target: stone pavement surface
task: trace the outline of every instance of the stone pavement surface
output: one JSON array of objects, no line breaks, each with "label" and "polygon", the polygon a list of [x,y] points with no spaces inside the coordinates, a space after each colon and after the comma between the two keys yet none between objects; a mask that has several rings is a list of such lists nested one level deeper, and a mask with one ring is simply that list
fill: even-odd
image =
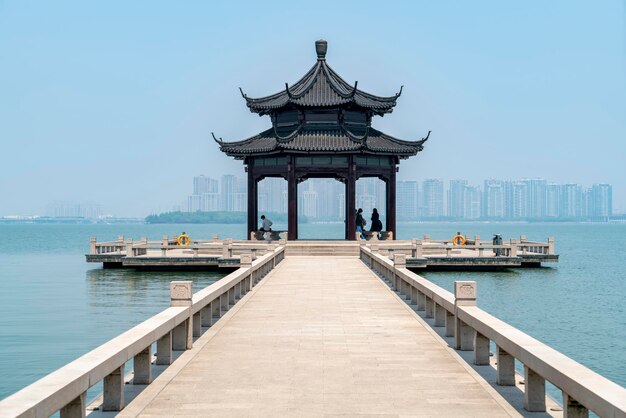
[{"label": "stone pavement surface", "polygon": [[216,332],[212,327],[200,340],[209,339],[185,365],[165,384],[158,385],[160,377],[150,387],[159,388],[158,393],[148,390],[137,397],[124,411],[145,417],[154,416],[393,416],[482,417],[517,416],[516,412],[473,371],[402,302],[356,257],[288,257],[232,310]]}]

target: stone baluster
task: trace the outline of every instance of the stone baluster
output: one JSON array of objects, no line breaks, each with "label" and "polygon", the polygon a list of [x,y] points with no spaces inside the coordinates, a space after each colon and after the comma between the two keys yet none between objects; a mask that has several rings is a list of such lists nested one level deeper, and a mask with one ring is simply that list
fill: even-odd
[{"label": "stone baluster", "polygon": [[[192,302],[192,281],[172,281],[170,284],[170,306],[175,307],[186,307],[191,308]],[[175,327],[172,331],[172,348],[175,350],[184,350],[191,349],[193,345],[192,326],[193,319],[191,316]]]},{"label": "stone baluster", "polygon": [[162,239],[161,247],[162,245],[161,251],[161,255],[162,257],[166,257],[167,248],[169,245],[169,240],[167,235],[164,235]]},{"label": "stone baluster", "polygon": [[172,353],[172,331],[169,331],[163,336],[157,340],[156,365],[169,365],[173,362]]},{"label": "stone baluster", "polygon": [[548,245],[547,254],[552,255],[556,254],[555,253],[555,238],[553,237],[549,237],[548,240]]},{"label": "stone baluster", "polygon": [[542,412],[546,411],[545,394],[545,379],[533,370],[528,367],[529,366],[524,365],[524,374],[525,378],[524,387],[524,408],[530,412]]},{"label": "stone baluster", "polygon": [[445,326],[446,316],[446,312],[445,308],[441,305],[435,302],[434,307],[434,326],[437,327],[441,327]]},{"label": "stone baluster", "polygon": [[470,326],[464,323],[458,316],[458,307],[465,306],[476,306],[476,281],[455,281],[454,287],[455,305],[455,314],[456,318],[455,325],[455,349],[463,351],[471,351],[473,348],[473,331]]},{"label": "stone baluster", "polygon": [[422,241],[420,240],[416,240],[415,253],[415,258],[423,258],[423,250]]},{"label": "stone baluster", "polygon": [[512,257],[517,257],[517,243],[515,239],[510,239],[510,252],[509,256]]},{"label": "stone baluster", "polygon": [[402,268],[406,268],[406,254],[393,254],[393,263],[394,267],[393,272],[393,278],[392,282],[394,283],[394,290],[398,291],[401,296],[405,294],[404,282],[399,276],[396,272],[396,269]]},{"label": "stone baluster", "polygon": [[121,411],[125,405],[124,392],[125,383],[124,380],[124,365],[122,365],[104,378],[103,383],[103,396],[102,411]]},{"label": "stone baluster", "polygon": [[152,372],[151,368],[152,354],[152,345],[150,345],[134,356],[133,363],[134,367],[133,384],[136,385],[146,385],[152,382]]},{"label": "stone baluster", "polygon": [[133,249],[133,240],[131,239],[127,239],[125,243],[125,247],[126,257],[131,257],[135,256]]},{"label": "stone baluster", "polygon": [[513,356],[507,352],[501,347],[497,346],[496,351],[497,373],[496,381],[498,385],[507,386],[515,386],[515,360]]},{"label": "stone baluster", "polygon": [[83,393],[66,405],[60,410],[60,418],[80,418],[85,417],[86,401],[86,392]]},{"label": "stone baluster", "polygon": [[589,414],[588,409],[582,405],[577,401],[573,398],[564,392],[563,393],[563,401],[564,417],[571,418],[588,418]]}]

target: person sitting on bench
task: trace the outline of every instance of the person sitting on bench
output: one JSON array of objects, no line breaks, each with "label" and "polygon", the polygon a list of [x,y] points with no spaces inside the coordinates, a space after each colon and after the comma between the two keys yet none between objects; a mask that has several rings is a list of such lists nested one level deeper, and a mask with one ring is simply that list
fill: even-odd
[{"label": "person sitting on bench", "polygon": [[261,218],[262,224],[260,230],[260,231],[267,232],[271,231],[272,221],[265,217],[265,215],[262,215]]}]

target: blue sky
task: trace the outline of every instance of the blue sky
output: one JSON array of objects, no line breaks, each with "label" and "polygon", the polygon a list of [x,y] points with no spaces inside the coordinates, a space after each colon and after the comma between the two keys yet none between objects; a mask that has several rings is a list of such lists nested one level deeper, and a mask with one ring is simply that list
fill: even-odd
[{"label": "blue sky", "polygon": [[101,203],[107,213],[135,216],[169,209],[190,192],[193,175],[243,174],[242,164],[221,154],[210,137],[211,130],[226,140],[240,140],[268,127],[269,120],[249,113],[237,89],[241,86],[252,97],[270,94],[299,79],[315,62],[314,40],[323,38],[329,41],[328,63],[349,82],[359,81],[359,88],[380,95],[390,95],[405,87],[395,112],[373,121],[376,128],[403,139],[418,139],[433,130],[424,152],[400,165],[400,179],[465,178],[477,183],[485,178],[545,178],[555,182],[613,183],[616,210],[626,212],[626,14],[624,1],[533,1],[512,3],[499,1],[315,2],[144,2],[43,2],[0,1],[0,215],[42,213],[49,200],[92,200]]}]

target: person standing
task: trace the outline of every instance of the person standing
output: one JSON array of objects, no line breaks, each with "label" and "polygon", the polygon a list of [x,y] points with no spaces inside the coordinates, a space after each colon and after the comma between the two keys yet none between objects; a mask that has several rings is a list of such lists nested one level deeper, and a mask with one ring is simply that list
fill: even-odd
[{"label": "person standing", "polygon": [[371,232],[378,232],[382,231],[382,222],[380,221],[380,217],[378,212],[376,208],[374,208],[372,213],[371,220],[372,221],[370,229]]},{"label": "person standing", "polygon": [[362,215],[363,210],[360,207],[357,211],[356,222],[355,220],[356,226],[356,231],[361,233],[361,238],[364,239],[365,237],[362,232],[363,232],[363,227],[365,223],[365,222]]}]

